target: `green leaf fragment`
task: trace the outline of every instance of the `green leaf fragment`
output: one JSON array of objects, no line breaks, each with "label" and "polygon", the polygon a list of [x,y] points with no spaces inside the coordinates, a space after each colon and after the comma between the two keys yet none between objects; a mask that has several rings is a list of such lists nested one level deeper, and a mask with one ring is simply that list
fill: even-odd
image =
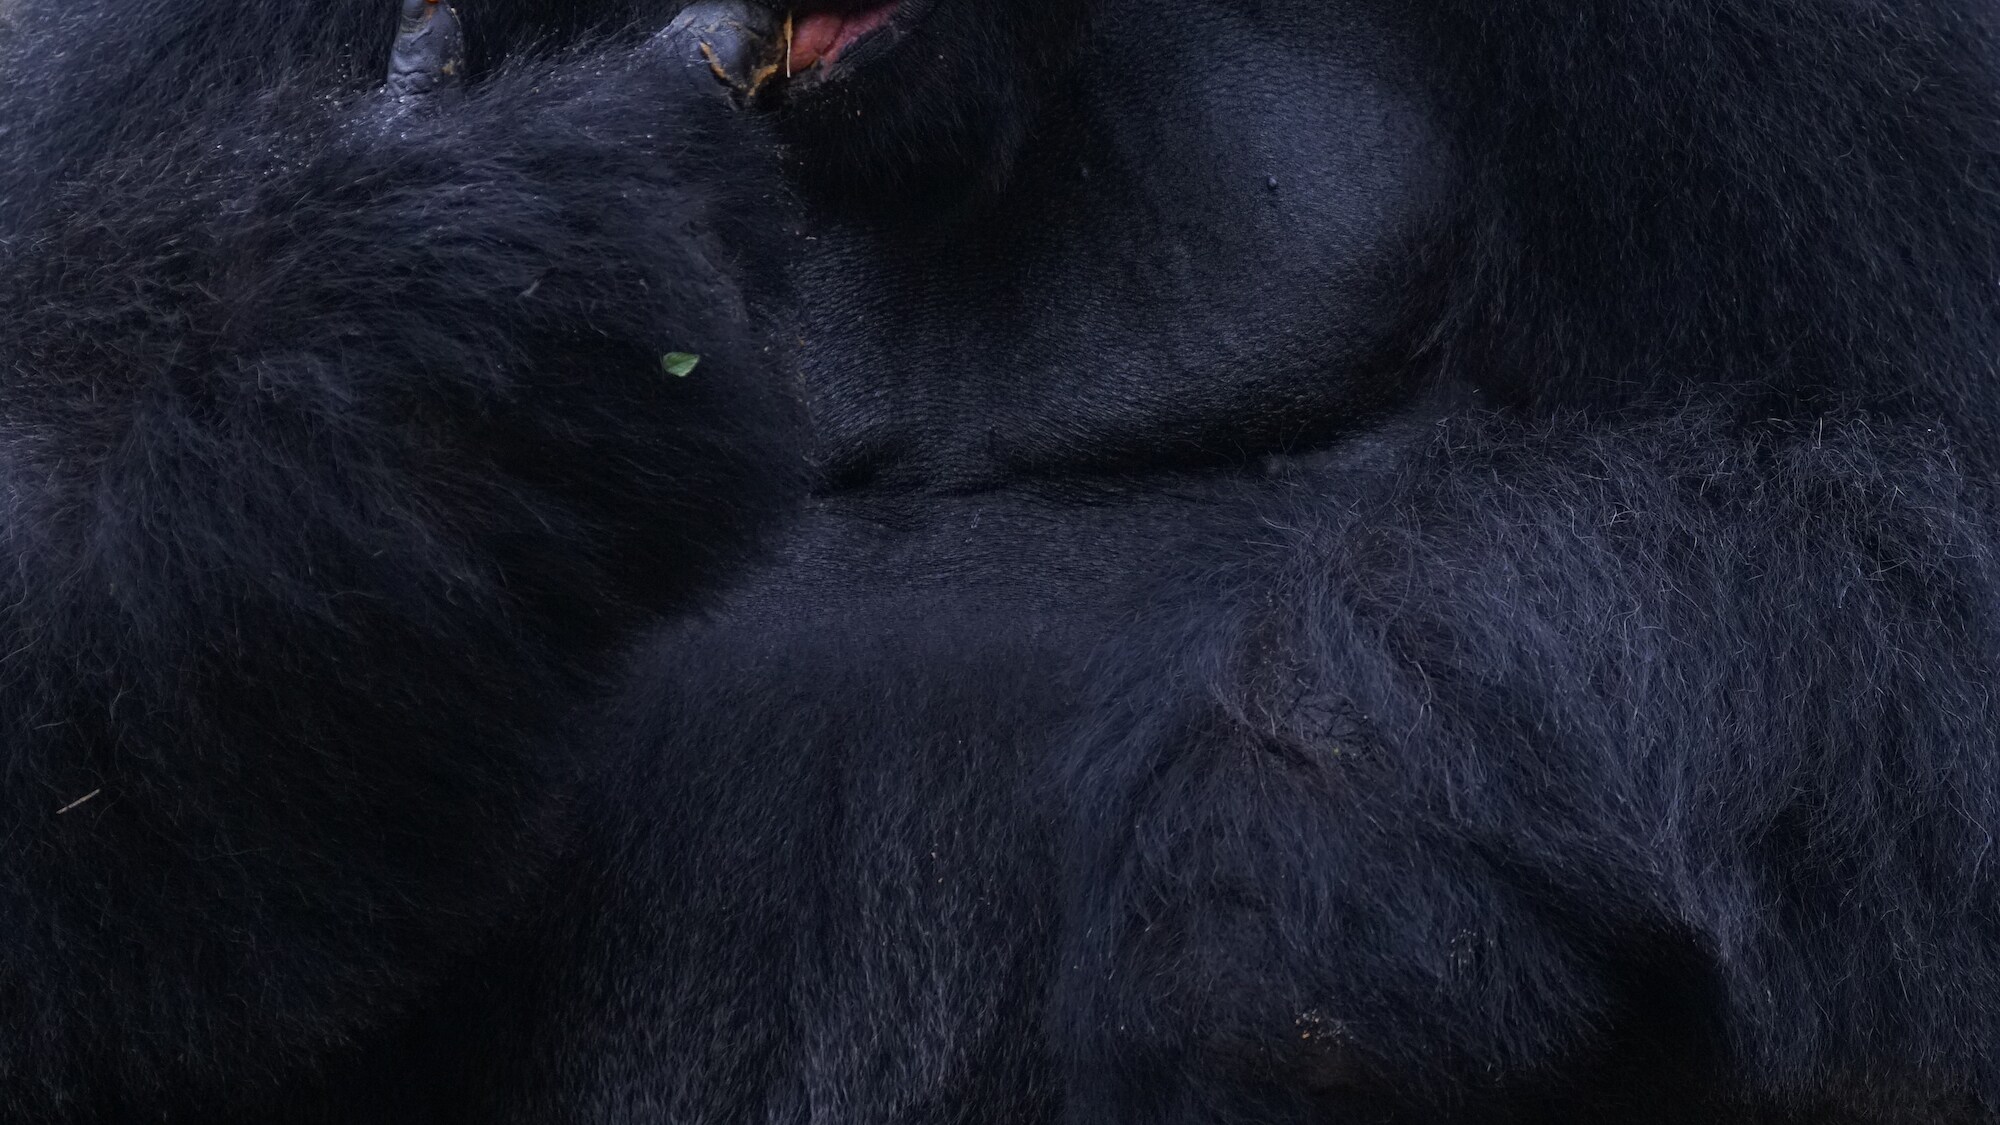
[{"label": "green leaf fragment", "polygon": [[691,373],[701,362],[701,356],[683,352],[672,352],[661,356],[661,366],[665,372],[675,377],[684,377]]}]

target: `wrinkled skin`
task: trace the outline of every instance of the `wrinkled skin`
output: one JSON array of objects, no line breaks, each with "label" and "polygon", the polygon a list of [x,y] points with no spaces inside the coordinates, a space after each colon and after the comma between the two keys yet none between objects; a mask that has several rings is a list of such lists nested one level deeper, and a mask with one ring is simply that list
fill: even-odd
[{"label": "wrinkled skin", "polygon": [[[810,435],[814,490],[774,543],[710,571],[661,570],[641,640],[591,633],[620,668],[605,698],[551,688],[520,709],[570,772],[544,838],[502,827],[464,847],[508,864],[469,862],[443,827],[395,837],[418,881],[385,861],[334,874],[281,849],[242,884],[331,904],[259,930],[228,911],[159,917],[154,857],[130,858],[96,918],[212,940],[262,987],[237,989],[166,957],[160,993],[213,1021],[176,1022],[93,999],[59,1012],[56,1047],[5,1023],[0,1063],[54,1060],[100,1102],[8,1093],[32,1120],[213,1120],[227,1103],[246,1121],[1174,1123],[1992,1120],[2000,1110],[2000,926],[1989,843],[2000,816],[1992,671],[2000,661],[1991,270],[2000,248],[2000,95],[1991,12],[1978,3],[1371,0],[936,0],[902,40],[821,77],[748,89],[703,72],[661,8],[468,4],[465,85],[393,111],[453,125],[405,142],[479,166],[468,123],[515,120],[541,80],[617,110],[567,134],[563,98],[522,145],[521,200],[574,198],[586,218],[670,185],[535,177],[647,146],[605,122],[698,121],[726,174],[671,189],[753,218],[710,255],[795,352]],[[397,656],[386,683],[445,668],[411,752],[447,764],[479,749],[521,658],[505,645],[426,648],[363,630],[340,657]],[[324,944],[320,960],[255,955],[333,932],[342,912],[434,903],[415,938]],[[0,910],[73,905],[62,855],[0,869]],[[336,68],[340,6],[310,34],[279,18],[255,37],[301,68]],[[80,996],[53,943],[105,923],[24,946],[0,983]],[[305,675],[270,680],[318,719],[287,750],[341,745],[338,713]],[[270,644],[308,672],[338,619],[273,620]],[[601,500],[668,477],[621,456],[571,490]],[[587,286],[565,308],[587,334],[642,312]],[[665,524],[668,540],[615,550],[634,580],[700,526]],[[646,256],[724,216],[641,225]],[[65,435],[18,386],[4,400],[43,437]],[[558,263],[576,251],[537,226],[512,242]],[[82,93],[48,101],[89,121],[125,119]],[[231,866],[200,858],[165,870],[196,885]],[[152,1051],[104,1065],[126,1023]],[[378,854],[364,830],[304,846]],[[409,813],[359,802],[339,807],[368,826]],[[574,611],[593,607],[595,585],[560,571]],[[743,186],[771,160],[785,195]],[[444,811],[478,808],[474,771]],[[450,318],[510,325],[478,301]],[[469,619],[512,621],[496,593]],[[128,571],[171,608],[178,587]],[[10,186],[44,173],[11,156]]]}]

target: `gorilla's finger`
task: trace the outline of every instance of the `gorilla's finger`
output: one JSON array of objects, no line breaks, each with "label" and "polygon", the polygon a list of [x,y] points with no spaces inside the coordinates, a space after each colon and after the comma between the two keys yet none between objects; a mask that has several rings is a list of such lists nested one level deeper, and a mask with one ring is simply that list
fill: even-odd
[{"label": "gorilla's finger", "polygon": [[385,90],[398,98],[421,97],[443,89],[456,88],[462,80],[464,69],[464,34],[455,10],[442,0],[403,0],[401,21],[392,51]]},{"label": "gorilla's finger", "polygon": [[656,46],[677,63],[689,80],[707,90],[729,90],[745,98],[754,96],[763,84],[783,70],[783,28],[777,16],[765,7],[742,0],[700,0],[681,12],[655,40]]}]

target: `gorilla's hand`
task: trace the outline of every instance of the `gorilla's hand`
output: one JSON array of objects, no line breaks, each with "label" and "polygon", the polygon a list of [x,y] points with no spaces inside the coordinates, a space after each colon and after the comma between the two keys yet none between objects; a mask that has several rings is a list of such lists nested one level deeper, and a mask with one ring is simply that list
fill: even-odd
[{"label": "gorilla's hand", "polygon": [[755,97],[765,84],[784,70],[785,31],[769,8],[742,0],[701,0],[683,10],[655,40],[655,50],[681,63],[680,72],[699,89],[728,92],[743,101]]},{"label": "gorilla's hand", "polygon": [[384,89],[400,98],[416,97],[444,89],[455,88],[464,80],[465,48],[463,31],[456,10],[441,0],[405,0]]},{"label": "gorilla's hand", "polygon": [[[755,96],[765,83],[785,71],[786,30],[770,7],[741,0],[699,0],[681,10],[645,49],[669,75],[682,78],[693,91],[733,96],[740,104]],[[429,96],[462,88],[466,75],[465,33],[458,12],[443,0],[404,0],[384,86],[384,92],[401,103],[421,102]]]}]

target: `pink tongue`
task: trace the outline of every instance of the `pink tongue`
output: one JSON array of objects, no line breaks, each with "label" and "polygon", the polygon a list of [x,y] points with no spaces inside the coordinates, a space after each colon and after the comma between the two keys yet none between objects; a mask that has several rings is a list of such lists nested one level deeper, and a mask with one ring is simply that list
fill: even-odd
[{"label": "pink tongue", "polygon": [[894,13],[899,0],[891,0],[873,8],[848,14],[817,12],[799,17],[794,24],[790,55],[791,71],[796,73],[821,63],[832,65],[849,45],[884,25]]}]

